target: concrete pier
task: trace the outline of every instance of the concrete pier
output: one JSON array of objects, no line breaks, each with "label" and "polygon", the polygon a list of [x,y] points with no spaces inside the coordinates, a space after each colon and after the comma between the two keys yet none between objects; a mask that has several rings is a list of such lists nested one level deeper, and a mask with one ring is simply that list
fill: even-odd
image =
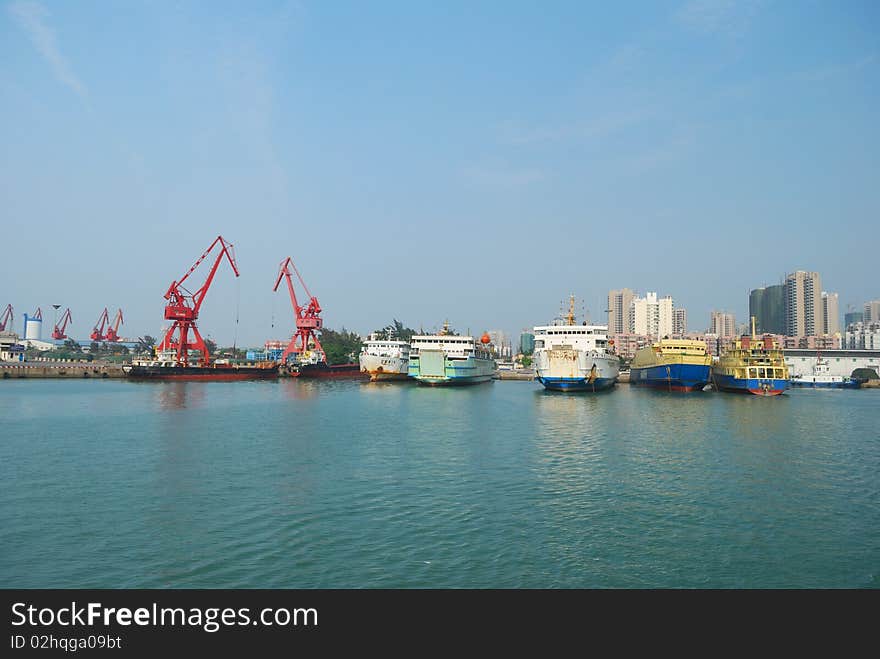
[{"label": "concrete pier", "polygon": [[96,360],[91,362],[83,360],[35,360],[20,362],[0,362],[0,379],[49,378],[83,379],[88,378],[118,378],[125,377],[121,364]]}]

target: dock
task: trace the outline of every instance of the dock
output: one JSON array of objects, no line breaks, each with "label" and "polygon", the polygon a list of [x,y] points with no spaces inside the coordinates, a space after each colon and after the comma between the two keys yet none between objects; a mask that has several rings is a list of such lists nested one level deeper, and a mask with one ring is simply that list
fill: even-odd
[{"label": "dock", "polygon": [[121,363],[96,360],[90,362],[85,360],[44,360],[38,359],[21,362],[0,362],[0,379],[49,378],[79,379],[98,378],[120,378],[125,377]]}]

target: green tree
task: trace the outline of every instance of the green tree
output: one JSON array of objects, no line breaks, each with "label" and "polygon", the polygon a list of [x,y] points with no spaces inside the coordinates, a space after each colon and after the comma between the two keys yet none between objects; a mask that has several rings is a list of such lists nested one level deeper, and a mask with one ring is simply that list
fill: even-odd
[{"label": "green tree", "polygon": [[526,368],[530,367],[532,363],[532,358],[529,356],[523,356],[521,362],[523,367]]},{"label": "green tree", "polygon": [[416,332],[415,330],[404,326],[404,324],[394,318],[392,323],[374,332],[379,340],[396,340],[409,341]]},{"label": "green tree", "polygon": [[353,332],[348,331],[344,327],[338,331],[326,328],[322,330],[320,339],[328,364],[334,365],[348,363],[355,360],[362,347],[362,342],[360,336]]}]

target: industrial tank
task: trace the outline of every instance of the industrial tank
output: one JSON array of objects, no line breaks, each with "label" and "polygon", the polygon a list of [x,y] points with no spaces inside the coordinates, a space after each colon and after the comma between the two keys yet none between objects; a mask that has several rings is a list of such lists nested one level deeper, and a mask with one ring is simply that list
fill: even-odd
[{"label": "industrial tank", "polygon": [[29,317],[26,313],[24,316],[25,320],[24,337],[25,340],[41,340],[42,324],[42,319]]}]

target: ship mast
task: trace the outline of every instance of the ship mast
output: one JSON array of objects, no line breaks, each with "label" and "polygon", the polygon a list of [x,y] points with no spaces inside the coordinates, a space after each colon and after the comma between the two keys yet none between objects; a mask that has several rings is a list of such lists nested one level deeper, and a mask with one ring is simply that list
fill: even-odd
[{"label": "ship mast", "polygon": [[575,299],[573,293],[570,296],[570,302],[569,311],[567,315],[568,326],[572,326],[575,324],[574,319],[574,309]]}]

